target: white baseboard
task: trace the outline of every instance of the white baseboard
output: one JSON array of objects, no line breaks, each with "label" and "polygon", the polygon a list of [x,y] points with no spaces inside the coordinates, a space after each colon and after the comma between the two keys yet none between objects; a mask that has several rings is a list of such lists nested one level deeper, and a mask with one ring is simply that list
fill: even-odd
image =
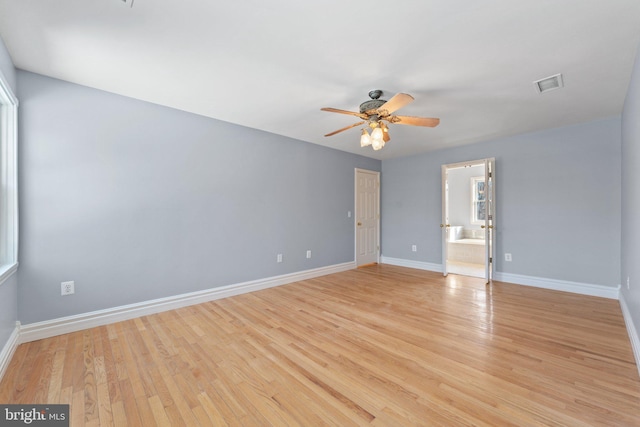
[{"label": "white baseboard", "polygon": [[345,271],[356,268],[354,261],[340,264],[262,279],[225,286],[132,304],[60,318],[24,325],[20,329],[19,342],[23,343],[99,326],[174,309],[264,289],[331,274]]},{"label": "white baseboard", "polygon": [[522,275],[508,273],[496,272],[494,275],[494,280],[522,285],[561,291],[613,299],[618,299],[619,295],[620,285],[614,286],[608,286],[576,282]]},{"label": "white baseboard", "polygon": [[16,322],[16,326],[10,336],[6,343],[0,352],[0,381],[1,381],[6,371],[18,345],[19,345],[20,327],[20,322]]},{"label": "white baseboard", "polygon": [[419,261],[401,259],[382,256],[380,258],[380,262],[384,264],[388,264],[393,265],[424,270],[442,273],[443,272],[443,268],[441,264],[437,264]]},{"label": "white baseboard", "polygon": [[631,313],[626,303],[623,292],[621,292],[619,297],[619,301],[625,322],[626,327],[630,340],[632,347],[633,352],[639,374],[640,374],[640,336],[635,326],[632,318]]},{"label": "white baseboard", "polygon": [[[494,280],[504,282],[553,290],[569,292],[586,295],[602,297],[612,299],[618,299],[619,295],[620,285],[614,286],[607,286],[559,280],[506,273],[496,272],[494,275]],[[387,257],[381,256],[381,263],[418,269],[437,272],[443,272],[443,268],[442,264],[438,264]]]}]

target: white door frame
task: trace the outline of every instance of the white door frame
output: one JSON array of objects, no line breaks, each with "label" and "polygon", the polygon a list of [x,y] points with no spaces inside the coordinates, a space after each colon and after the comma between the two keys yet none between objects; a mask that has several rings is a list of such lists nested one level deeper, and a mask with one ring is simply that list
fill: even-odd
[{"label": "white door frame", "polygon": [[441,165],[442,179],[442,221],[440,225],[442,232],[442,255],[443,275],[447,277],[448,273],[447,261],[448,253],[447,243],[450,231],[450,227],[448,215],[448,170],[468,166],[472,166],[483,165],[485,173],[485,183],[491,182],[491,202],[487,206],[487,215],[483,227],[485,234],[485,278],[488,284],[493,279],[495,268],[494,254],[495,242],[495,219],[496,215],[495,208],[495,158],[487,158],[483,159]]},{"label": "white door frame", "polygon": [[354,260],[356,267],[368,264],[371,262],[365,262],[361,264],[358,263],[358,209],[358,177],[359,173],[376,174],[376,205],[375,209],[376,221],[375,228],[376,226],[376,252],[375,263],[380,263],[380,172],[365,169],[355,168],[354,173],[354,215],[353,219],[354,229]]},{"label": "white door frame", "polygon": [[487,190],[485,223],[483,227],[485,231],[485,278],[488,284],[493,280],[495,263],[494,259],[495,237],[494,229],[495,219],[495,158],[484,159],[485,173],[485,189]]},{"label": "white door frame", "polygon": [[448,256],[448,250],[447,243],[449,239],[449,231],[450,227],[448,215],[448,169],[453,167],[456,165],[441,165],[442,183],[442,213],[440,226],[442,231],[442,235],[441,239],[442,245],[442,258],[443,274],[446,278],[448,274],[447,262]]}]

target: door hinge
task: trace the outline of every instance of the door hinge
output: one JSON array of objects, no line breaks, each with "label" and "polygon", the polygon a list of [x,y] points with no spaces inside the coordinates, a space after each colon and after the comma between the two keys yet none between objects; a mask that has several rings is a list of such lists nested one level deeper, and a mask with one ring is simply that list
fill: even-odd
[{"label": "door hinge", "polygon": [[492,215],[488,215],[488,220],[491,221],[493,220]]},{"label": "door hinge", "polygon": [[489,259],[489,263],[492,263],[493,262],[493,258],[491,256]]},{"label": "door hinge", "polygon": [[492,172],[489,172],[488,175],[489,178],[492,178]]}]

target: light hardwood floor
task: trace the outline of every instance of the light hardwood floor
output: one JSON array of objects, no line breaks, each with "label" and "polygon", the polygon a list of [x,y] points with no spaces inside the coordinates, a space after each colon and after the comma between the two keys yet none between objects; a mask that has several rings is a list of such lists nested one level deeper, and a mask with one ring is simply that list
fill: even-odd
[{"label": "light hardwood floor", "polygon": [[72,425],[277,426],[361,425],[382,426],[440,425],[515,426],[640,426],[640,382],[618,301],[495,282],[485,287],[484,280],[383,265],[345,272],[20,345],[0,386],[0,403],[70,403]]}]

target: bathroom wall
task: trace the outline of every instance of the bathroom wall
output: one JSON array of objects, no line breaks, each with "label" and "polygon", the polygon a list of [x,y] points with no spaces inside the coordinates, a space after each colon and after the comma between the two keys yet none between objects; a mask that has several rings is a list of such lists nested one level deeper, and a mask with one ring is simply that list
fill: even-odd
[{"label": "bathroom wall", "polygon": [[453,226],[463,226],[465,230],[481,230],[480,225],[471,224],[471,177],[484,176],[484,165],[479,165],[470,167],[453,169],[449,170],[448,176],[449,192],[449,223]]}]

